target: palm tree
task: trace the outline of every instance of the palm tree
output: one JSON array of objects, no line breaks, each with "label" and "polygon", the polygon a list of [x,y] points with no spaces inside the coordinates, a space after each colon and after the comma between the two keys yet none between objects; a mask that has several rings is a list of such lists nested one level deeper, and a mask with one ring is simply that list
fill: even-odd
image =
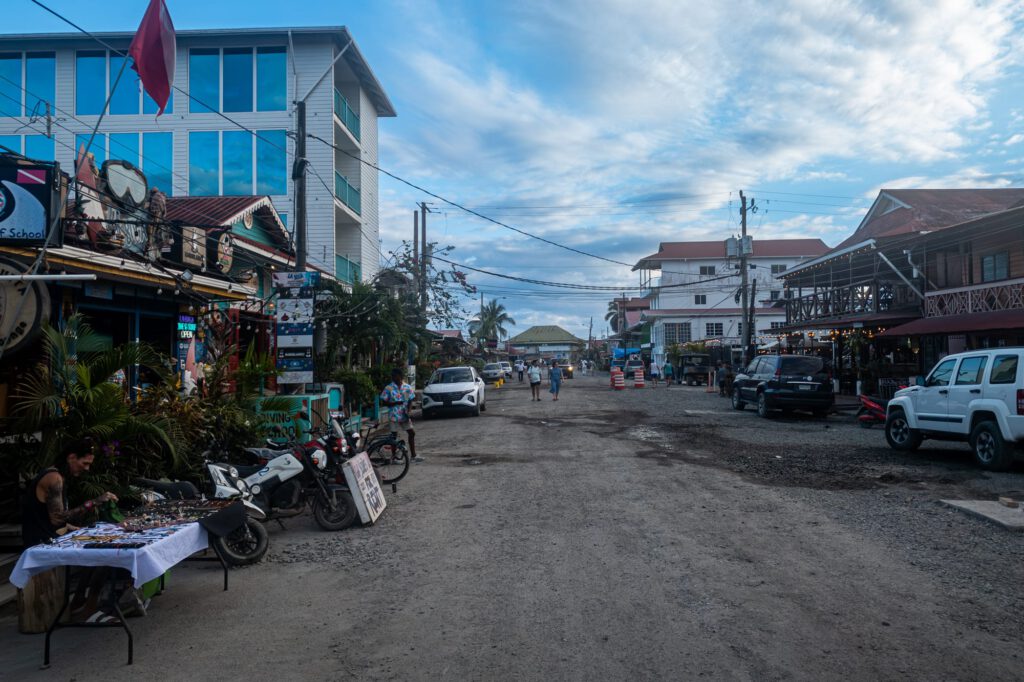
[{"label": "palm tree", "polygon": [[613,333],[619,333],[620,313],[620,308],[618,299],[608,302],[608,310],[604,318],[609,324]]},{"label": "palm tree", "polygon": [[483,340],[504,337],[507,333],[505,326],[507,324],[512,325],[516,324],[515,320],[510,317],[503,304],[500,304],[497,299],[493,299],[483,306],[479,326],[477,333],[478,337]]}]

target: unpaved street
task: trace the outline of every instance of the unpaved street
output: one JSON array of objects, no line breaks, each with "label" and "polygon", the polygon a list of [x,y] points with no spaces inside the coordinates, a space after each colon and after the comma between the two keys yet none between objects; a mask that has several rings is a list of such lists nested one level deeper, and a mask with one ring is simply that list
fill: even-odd
[{"label": "unpaved street", "polygon": [[230,592],[221,592],[215,568],[192,565],[174,569],[167,593],[157,599],[148,617],[136,621],[136,665],[126,668],[124,638],[118,631],[58,631],[53,669],[39,672],[43,638],[16,635],[10,609],[0,621],[0,675],[8,679],[425,679],[694,679],[1020,679],[1024,674],[1021,624],[1024,538],[940,507],[936,499],[1018,492],[1024,487],[1022,471],[992,476],[974,468],[964,445],[928,446],[909,458],[888,451],[881,430],[860,430],[848,416],[762,420],[696,388],[608,391],[606,377],[567,380],[560,402],[530,402],[527,388],[517,384],[490,391],[485,415],[419,422],[417,439],[428,462],[414,466],[377,526],[327,535],[305,517],[271,532],[271,559],[233,574]]}]

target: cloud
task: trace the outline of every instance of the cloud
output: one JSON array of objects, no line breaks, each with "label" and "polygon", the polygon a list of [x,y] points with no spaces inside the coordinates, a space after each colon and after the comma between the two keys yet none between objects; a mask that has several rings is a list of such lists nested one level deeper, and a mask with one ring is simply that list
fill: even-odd
[{"label": "cloud", "polygon": [[1024,142],[1024,134],[1017,133],[1013,135],[1006,140],[1004,144],[1007,146],[1011,146]]}]

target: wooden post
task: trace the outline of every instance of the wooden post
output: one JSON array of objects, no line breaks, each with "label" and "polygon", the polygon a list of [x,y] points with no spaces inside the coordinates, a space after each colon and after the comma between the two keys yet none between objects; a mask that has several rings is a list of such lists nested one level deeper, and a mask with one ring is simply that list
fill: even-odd
[{"label": "wooden post", "polygon": [[[62,607],[65,594],[65,570],[63,566],[43,572],[32,577],[23,589],[18,590],[19,631],[24,634],[38,634],[46,632]],[[62,618],[62,623],[70,622],[70,609],[67,609]]]}]

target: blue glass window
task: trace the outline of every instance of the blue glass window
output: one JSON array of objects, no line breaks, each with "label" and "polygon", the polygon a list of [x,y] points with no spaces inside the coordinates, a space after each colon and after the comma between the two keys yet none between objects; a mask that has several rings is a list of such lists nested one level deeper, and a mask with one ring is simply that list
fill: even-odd
[{"label": "blue glass window", "polygon": [[22,57],[20,53],[0,54],[0,116],[20,116],[22,111]]},{"label": "blue glass window", "polygon": [[286,213],[279,213],[279,216],[285,228],[287,229],[288,225],[288,214]]},{"label": "blue glass window", "polygon": [[99,115],[102,111],[106,98],[107,85],[106,78],[106,54],[102,51],[79,51],[76,56],[76,115]]},{"label": "blue glass window", "polygon": [[149,187],[159,189],[169,196],[174,196],[173,185],[173,134],[169,132],[161,132],[157,133],[143,133],[142,162],[141,166],[147,177]]},{"label": "blue glass window", "polygon": [[113,133],[109,135],[109,155],[111,159],[123,160],[137,166],[139,165],[139,135],[136,133]]},{"label": "blue glass window", "polygon": [[219,162],[220,158],[218,132],[189,132],[189,195],[196,196],[210,196],[219,194]]},{"label": "blue glass window", "polygon": [[51,113],[56,113],[53,108],[55,100],[56,79],[55,64],[55,57],[53,53],[28,53],[26,60],[26,114],[31,115],[34,111],[41,115],[45,115],[46,103],[51,104]]},{"label": "blue glass window", "polygon": [[[106,135],[97,133],[91,147],[88,148],[90,153],[94,155],[97,171],[101,167],[103,162],[107,159],[106,152]],[[90,138],[90,134],[80,134],[76,135],[75,154],[76,161],[82,148],[87,146]]]},{"label": "blue glass window", "polygon": [[[143,90],[143,114],[150,114],[154,115],[158,113],[159,108],[155,101]],[[173,111],[174,92],[171,90],[164,113],[172,113]]]},{"label": "blue glass window", "polygon": [[189,111],[193,113],[200,113],[214,111],[219,111],[220,81],[220,62],[219,49],[192,49],[189,55]]},{"label": "blue glass window", "polygon": [[[129,63],[121,73],[121,67],[127,59],[115,54],[111,54],[109,60],[109,82],[112,89],[109,114],[124,114],[135,115],[139,114],[139,81],[137,73],[131,69]],[[118,84],[114,89],[115,80]]]},{"label": "blue glass window", "polygon": [[[21,153],[21,137],[18,135],[0,135],[0,146],[4,147],[16,153]],[[1,152],[7,150],[0,150]]]},{"label": "blue glass window", "polygon": [[233,49],[224,49],[223,62],[223,112],[249,112],[253,110],[253,56],[251,48]]},{"label": "blue glass window", "polygon": [[223,136],[223,195],[242,195],[247,196],[253,194],[253,186],[252,167],[253,161],[252,134],[244,131],[224,131]]},{"label": "blue glass window", "polygon": [[287,88],[286,49],[282,47],[262,47],[257,49],[257,111],[286,111]]},{"label": "blue glass window", "polygon": [[258,131],[257,146],[257,195],[283,195],[287,193],[287,184],[288,166],[286,150],[287,146],[286,134],[284,130]]},{"label": "blue glass window", "polygon": [[54,154],[54,140],[46,137],[45,135],[27,135],[25,138],[25,156],[34,159],[46,161],[53,161],[55,157]]}]

